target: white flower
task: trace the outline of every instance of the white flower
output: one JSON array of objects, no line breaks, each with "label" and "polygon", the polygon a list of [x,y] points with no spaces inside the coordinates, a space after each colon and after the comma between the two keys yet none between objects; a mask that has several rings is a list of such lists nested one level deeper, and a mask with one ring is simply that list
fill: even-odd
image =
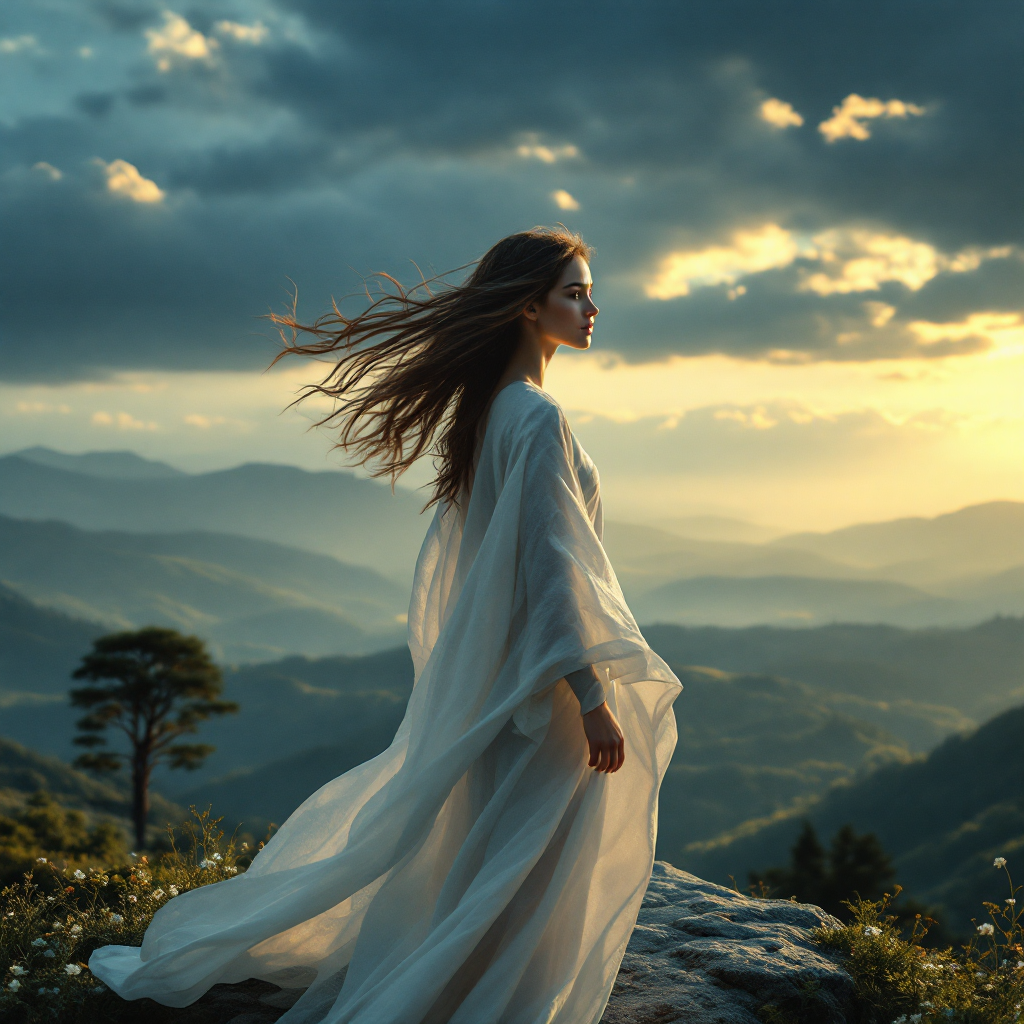
[{"label": "white flower", "polygon": [[246,842],[242,842],[241,847],[243,851],[248,849],[248,843]]},{"label": "white flower", "polygon": [[163,898],[166,895],[163,889],[157,889],[150,894],[150,898],[153,900],[158,900]]},{"label": "white flower", "polygon": [[138,854],[134,851],[129,853],[129,856],[133,858],[137,858]]},{"label": "white flower", "polygon": [[233,866],[229,866],[224,868],[225,873],[229,875],[234,875],[238,873],[238,868]]},{"label": "white flower", "polygon": [[81,926],[75,923],[70,930],[70,934],[75,935],[81,934],[82,930]]},{"label": "white flower", "polygon": [[20,976],[24,975],[28,973],[26,969],[19,965],[13,965],[10,969],[12,974],[16,976]]},{"label": "white flower", "polygon": [[990,936],[994,934],[994,925],[991,923],[984,923],[977,926],[978,933],[983,936]]},{"label": "white flower", "polygon": [[978,979],[983,979],[981,978],[987,977],[986,976],[985,972],[981,971],[976,971],[974,976]]},{"label": "white flower", "polygon": [[41,857],[37,858],[37,863],[47,863],[47,858],[45,857]]},{"label": "white flower", "polygon": [[80,869],[76,869],[73,874],[73,876],[75,879],[80,881],[85,879],[86,877],[85,873]]},{"label": "white flower", "polygon": [[78,964],[72,963],[66,964],[64,969],[66,974],[70,976],[76,976],[81,974],[82,969]]},{"label": "white flower", "polygon": [[213,862],[205,858],[199,862],[199,867],[204,870],[209,868],[213,866]]},{"label": "white flower", "polygon": [[63,923],[58,920],[53,922],[53,930],[58,931],[63,930]]},{"label": "white flower", "polygon": [[134,895],[130,895],[127,897],[128,901],[133,903],[137,902],[137,897]]},{"label": "white flower", "polygon": [[43,956],[47,958],[54,958],[56,955],[53,949],[47,949],[43,952]]},{"label": "white flower", "polygon": [[1010,906],[1015,906],[1016,902],[1017,901],[1013,898],[1008,898],[1004,901]]},{"label": "white flower", "polygon": [[31,945],[35,947],[43,947],[47,945],[47,941],[43,938],[39,937],[32,941]]},{"label": "white flower", "polygon": [[902,1015],[895,1019],[891,1024],[904,1024],[907,1020],[907,1015]]},{"label": "white flower", "polygon": [[866,926],[863,933],[865,936],[874,937],[881,935],[882,933],[881,929],[875,926]]},{"label": "white flower", "polygon": [[913,1014],[908,1019],[911,1024],[918,1024],[922,1019],[922,1014]]},{"label": "white flower", "polygon": [[46,898],[47,902],[51,902],[51,903],[55,901],[55,897],[53,896],[47,896]]},{"label": "white flower", "polygon": [[217,861],[222,861],[222,855],[219,853],[214,853],[212,857],[212,860]]},{"label": "white flower", "polygon": [[110,917],[111,922],[115,924],[121,924],[123,921],[123,917],[116,913],[112,913]]},{"label": "white flower", "polygon": [[999,856],[994,859],[993,866],[998,869],[1004,868],[1007,862],[1005,857]]},{"label": "white flower", "polygon": [[7,986],[10,991],[16,992],[21,988],[21,983],[16,977]]},{"label": "white flower", "polygon": [[174,897],[178,895],[179,891],[175,884],[171,884],[168,889],[170,896]]}]

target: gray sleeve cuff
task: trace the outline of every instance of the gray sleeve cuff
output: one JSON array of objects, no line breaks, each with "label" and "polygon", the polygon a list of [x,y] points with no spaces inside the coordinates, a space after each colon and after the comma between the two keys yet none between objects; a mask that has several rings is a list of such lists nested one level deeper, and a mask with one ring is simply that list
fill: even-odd
[{"label": "gray sleeve cuff", "polygon": [[607,698],[607,685],[600,677],[596,669],[592,666],[586,666],[582,669],[566,674],[565,679],[581,704],[581,715],[585,715],[605,702]]}]

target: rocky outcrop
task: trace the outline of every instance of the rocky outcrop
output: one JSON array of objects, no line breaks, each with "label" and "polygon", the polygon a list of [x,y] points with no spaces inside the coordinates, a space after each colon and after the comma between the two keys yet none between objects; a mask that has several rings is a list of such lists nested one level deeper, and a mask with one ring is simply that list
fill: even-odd
[{"label": "rocky outcrop", "polygon": [[657,863],[602,1024],[760,1024],[772,1016],[767,1005],[804,1024],[843,1024],[853,994],[853,982],[835,959],[825,954],[810,938],[810,930],[825,923],[839,923],[817,907],[779,900],[756,899],[705,881],[662,862]]}]

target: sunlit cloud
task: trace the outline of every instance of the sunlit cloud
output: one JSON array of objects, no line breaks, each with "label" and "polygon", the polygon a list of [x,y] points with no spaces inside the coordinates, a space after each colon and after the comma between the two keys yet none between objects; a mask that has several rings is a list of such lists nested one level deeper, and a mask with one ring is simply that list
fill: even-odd
[{"label": "sunlit cloud", "polygon": [[804,124],[804,118],[794,109],[790,103],[774,98],[769,98],[761,104],[759,110],[761,119],[772,126],[782,129],[789,127],[798,127]]},{"label": "sunlit cloud", "polygon": [[115,416],[105,411],[101,410],[93,413],[91,417],[92,425],[114,427],[119,430],[128,431],[155,431],[159,429],[157,422],[141,420],[124,411],[118,412]]},{"label": "sunlit cloud", "polygon": [[214,27],[216,32],[221,35],[227,36],[237,42],[257,46],[261,44],[267,36],[269,29],[259,21],[252,25],[247,25],[227,20],[223,20],[216,23]]},{"label": "sunlit cloud", "polygon": [[192,27],[186,19],[172,11],[163,11],[164,25],[160,28],[145,29],[145,34],[148,44],[147,48],[160,72],[168,72],[177,63],[199,61],[211,63],[220,44],[217,40],[206,36]]},{"label": "sunlit cloud", "polygon": [[538,143],[536,137],[532,136],[517,147],[516,151],[518,156],[525,159],[535,159],[548,164],[553,164],[560,160],[574,158],[579,155],[579,150],[575,145],[567,144],[556,146],[550,146]]},{"label": "sunlit cloud", "polygon": [[[751,429],[762,430],[772,429],[778,425],[779,420],[772,418],[764,406],[758,406],[750,410],[736,409],[720,409],[714,412],[715,420],[731,420]],[[813,421],[813,416],[806,414],[798,414],[796,418],[792,418],[793,422],[803,424]]]},{"label": "sunlit cloud", "polygon": [[906,326],[922,346],[929,346],[951,342],[960,342],[976,339],[984,341],[987,347],[1002,355],[1024,355],[1024,318],[1016,313],[977,312],[958,322],[938,323],[923,321],[913,321]]},{"label": "sunlit cloud", "polygon": [[52,165],[44,161],[40,161],[33,165],[33,170],[38,172],[49,178],[52,181],[58,181],[62,179],[63,175],[59,169]]},{"label": "sunlit cloud", "polygon": [[840,106],[833,107],[833,116],[819,124],[818,129],[829,144],[841,139],[850,138],[862,141],[869,139],[871,134],[866,122],[878,118],[905,118],[910,115],[921,116],[926,112],[923,107],[896,99],[885,101],[875,98],[865,98],[855,93],[847,96]]},{"label": "sunlit cloud", "polygon": [[39,49],[38,42],[35,36],[31,35],[22,35],[17,37],[8,37],[0,38],[0,54],[13,54],[25,51],[34,51]]},{"label": "sunlit cloud", "polygon": [[183,422],[188,425],[204,430],[209,430],[212,426],[221,425],[227,422],[226,417],[220,416],[209,416],[201,414],[189,414],[184,417]]},{"label": "sunlit cloud", "polygon": [[66,415],[71,413],[71,407],[63,403],[56,404],[42,401],[27,401],[23,400],[15,403],[13,411],[15,415],[37,415],[55,413]]},{"label": "sunlit cloud", "polygon": [[578,210],[580,206],[579,202],[567,191],[563,189],[558,189],[551,193],[551,198],[557,207],[562,210]]},{"label": "sunlit cloud", "polygon": [[985,250],[971,249],[952,255],[943,254],[932,245],[903,236],[865,230],[834,229],[813,236],[814,256],[826,269],[808,275],[800,284],[800,289],[824,296],[878,290],[885,282],[898,282],[913,292],[919,290],[941,272],[964,273],[976,270],[985,260],[1010,256],[1011,250],[1008,246]]},{"label": "sunlit cloud", "polygon": [[142,176],[135,166],[121,159],[117,159],[108,164],[100,160],[107,178],[107,188],[112,193],[123,196],[137,203],[159,203],[165,198],[165,192],[158,187],[155,182]]},{"label": "sunlit cloud", "polygon": [[655,278],[644,287],[648,298],[666,300],[689,295],[694,288],[725,284],[734,285],[741,277],[788,266],[806,249],[806,243],[801,243],[790,231],[770,222],[757,230],[736,231],[729,246],[713,246],[702,249],[674,252],[664,257]]}]

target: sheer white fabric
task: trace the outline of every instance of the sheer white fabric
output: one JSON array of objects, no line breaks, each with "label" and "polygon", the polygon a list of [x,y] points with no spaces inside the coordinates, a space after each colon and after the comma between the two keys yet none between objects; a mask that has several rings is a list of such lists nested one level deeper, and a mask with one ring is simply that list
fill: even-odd
[{"label": "sheer white fabric", "polygon": [[[243,875],[171,899],[155,916],[140,948],[107,946],[89,960],[93,973],[126,999],[149,997],[169,1006],[187,1006],[214,984],[258,978],[307,991],[281,1019],[282,1024],[594,1024],[603,1012],[653,866],[658,788],[675,746],[676,732],[671,706],[681,684],[636,628],[601,543],[602,515],[597,472],[551,397],[529,383],[517,382],[500,391],[492,405],[465,514],[452,506],[438,507],[418,560],[408,622],[416,682],[403,723],[388,750],[322,787],[294,812]],[[563,677],[591,666],[625,732],[625,765],[611,776],[589,769],[579,703]]]}]

